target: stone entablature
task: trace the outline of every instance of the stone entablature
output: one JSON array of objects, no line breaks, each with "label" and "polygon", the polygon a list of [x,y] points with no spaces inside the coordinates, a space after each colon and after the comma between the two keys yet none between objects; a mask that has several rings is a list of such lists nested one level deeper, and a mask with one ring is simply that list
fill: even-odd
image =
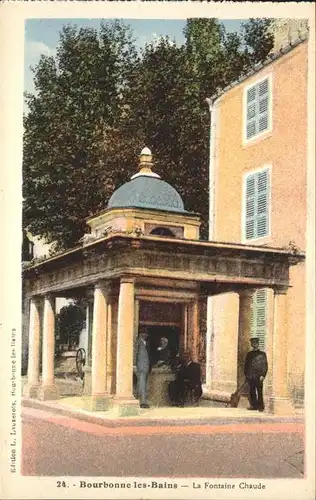
[{"label": "stone entablature", "polygon": [[174,239],[154,237],[135,237],[127,235],[115,235],[47,260],[24,271],[26,294],[31,296],[88,286],[100,280],[114,279],[129,275],[136,277],[158,278],[162,276],[172,279],[191,280],[209,285],[216,284],[235,286],[237,290],[240,286],[289,287],[289,266],[304,260],[304,255],[277,249],[252,247],[244,245],[223,244],[210,242],[196,242]]}]

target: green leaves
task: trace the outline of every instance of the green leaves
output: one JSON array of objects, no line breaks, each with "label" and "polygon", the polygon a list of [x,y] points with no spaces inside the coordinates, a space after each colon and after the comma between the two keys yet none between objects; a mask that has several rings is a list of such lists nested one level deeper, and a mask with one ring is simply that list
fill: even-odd
[{"label": "green leaves", "polygon": [[[121,120],[122,110],[121,86],[135,55],[128,28],[115,23],[102,25],[99,35],[95,30],[64,27],[60,35],[60,42],[55,59],[42,56],[35,70],[36,96],[26,96],[30,111],[24,120],[25,129],[24,140],[24,173],[23,188],[25,201],[24,210],[24,224],[33,234],[42,236],[49,242],[56,241],[59,248],[65,248],[74,245],[82,235],[85,227],[85,219],[90,211],[94,212],[103,207],[110,194],[104,187],[105,180],[112,177],[111,166],[105,156],[104,143],[105,128],[112,126]],[[108,185],[113,189],[113,182]]]},{"label": "green leaves", "polygon": [[273,47],[274,39],[272,32],[269,30],[272,20],[267,18],[262,19],[250,19],[247,23],[243,24],[242,29],[243,40],[245,45],[245,52],[247,63],[250,67],[259,62],[262,62]]},{"label": "green leaves", "polygon": [[77,302],[68,304],[68,305],[62,307],[60,311],[56,317],[56,332],[59,339],[59,344],[69,344],[70,346],[74,343],[78,345],[80,332],[81,332],[84,325],[85,315],[83,307],[81,303],[78,300]]},{"label": "green leaves", "polygon": [[201,213],[203,221],[202,234],[207,237],[208,201],[208,154],[209,114],[205,99],[235,79],[251,65],[265,57],[271,47],[271,37],[267,31],[269,23],[265,20],[252,20],[245,24],[241,32],[228,34],[217,19],[188,19],[185,31],[185,44],[179,47],[167,37],[147,45],[138,53],[129,27],[118,21],[103,23],[98,33],[95,29],[65,26],[60,33],[60,40],[55,57],[42,56],[34,71],[36,94],[25,96],[30,111],[24,119],[24,154],[23,167],[24,225],[32,234],[42,236],[49,242],[55,242],[56,250],[74,246],[85,231],[85,217],[105,208],[113,191],[137,171],[138,155],[145,144],[153,150],[156,171],[176,188],[184,198],[186,209]]}]

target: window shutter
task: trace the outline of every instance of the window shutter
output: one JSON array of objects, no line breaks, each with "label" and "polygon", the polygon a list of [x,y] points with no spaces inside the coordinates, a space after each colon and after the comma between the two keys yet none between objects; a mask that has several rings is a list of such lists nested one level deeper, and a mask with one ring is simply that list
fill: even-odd
[{"label": "window shutter", "polygon": [[250,175],[247,177],[246,194],[246,211],[245,209],[246,215],[246,239],[250,239],[255,237],[255,175]]},{"label": "window shutter", "polygon": [[256,237],[262,237],[268,234],[269,230],[268,223],[269,214],[268,211],[269,191],[268,180],[269,182],[268,173],[268,169],[262,171],[257,174],[257,220]]},{"label": "window shutter", "polygon": [[247,91],[247,100],[246,123],[246,137],[249,139],[268,129],[269,125],[269,80],[267,77],[265,80],[251,87]]},{"label": "window shutter", "polygon": [[269,232],[269,170],[266,169],[257,173],[248,175],[246,179],[246,189],[245,212],[245,238],[248,239],[258,238],[266,236]]},{"label": "window shutter", "polygon": [[251,320],[251,336],[255,336],[259,338],[259,347],[261,350],[265,350],[266,339],[267,325],[267,293],[266,289],[259,289],[254,292],[253,297],[251,311],[252,309]]},{"label": "window shutter", "polygon": [[255,135],[256,135],[256,116],[257,112],[256,95],[256,86],[254,86],[247,90],[247,107],[246,132],[247,140]]}]

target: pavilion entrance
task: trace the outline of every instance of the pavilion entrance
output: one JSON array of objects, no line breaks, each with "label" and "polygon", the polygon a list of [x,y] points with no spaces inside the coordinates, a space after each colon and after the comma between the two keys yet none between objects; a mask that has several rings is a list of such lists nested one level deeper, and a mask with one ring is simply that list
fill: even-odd
[{"label": "pavilion entrance", "polygon": [[[173,367],[175,366],[177,357],[182,353],[187,341],[188,334],[186,317],[187,315],[187,304],[174,302],[169,300],[168,302],[139,300],[139,313],[138,318],[139,328],[144,327],[146,328],[148,335],[149,352],[152,364],[152,369],[149,378],[149,401],[152,406],[168,406],[170,403],[168,399],[168,383],[174,379]],[[160,365],[159,350],[160,340],[165,337],[168,341],[169,360],[164,364]]]},{"label": "pavilion entrance", "polygon": [[155,365],[157,348],[162,337],[167,338],[171,356],[174,357],[183,349],[187,335],[185,318],[186,312],[186,305],[182,303],[150,301],[140,300],[139,305],[139,327],[146,327],[148,334],[149,349],[151,358]]},{"label": "pavilion entrance", "polygon": [[168,346],[170,350],[170,355],[171,359],[175,359],[179,352],[179,342],[181,335],[181,331],[180,327],[174,326],[170,326],[162,324],[158,326],[156,325],[148,325],[147,328],[148,335],[149,349],[152,361],[154,365],[158,362],[158,357],[156,353],[160,343],[160,338],[166,338],[168,341]]}]

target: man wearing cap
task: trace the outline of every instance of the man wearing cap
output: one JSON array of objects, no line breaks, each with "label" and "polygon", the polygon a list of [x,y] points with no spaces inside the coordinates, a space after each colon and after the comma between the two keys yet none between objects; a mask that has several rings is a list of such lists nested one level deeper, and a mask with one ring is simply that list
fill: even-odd
[{"label": "man wearing cap", "polygon": [[244,373],[249,385],[250,397],[250,405],[249,410],[259,410],[260,412],[264,411],[263,390],[263,382],[266,376],[268,370],[268,366],[266,354],[259,349],[259,338],[253,336],[250,340],[252,348],[252,351],[248,352],[245,360],[244,369]]}]

